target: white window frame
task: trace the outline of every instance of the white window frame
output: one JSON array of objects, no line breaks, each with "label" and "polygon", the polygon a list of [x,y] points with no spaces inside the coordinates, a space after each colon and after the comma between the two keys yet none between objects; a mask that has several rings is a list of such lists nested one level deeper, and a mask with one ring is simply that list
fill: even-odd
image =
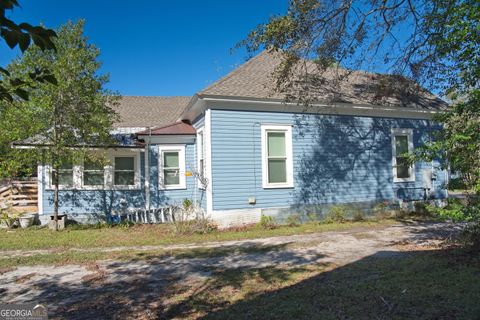
[{"label": "white window frame", "polygon": [[[106,166],[106,185],[110,187],[110,189],[117,190],[136,190],[141,188],[140,177],[140,152],[136,151],[117,151],[113,152],[110,156],[110,164]],[[134,157],[134,185],[114,185],[115,163],[115,157]]]},{"label": "white window frame", "polygon": [[103,190],[107,188],[108,186],[107,181],[108,183],[108,166],[103,166],[103,173],[104,177],[103,184],[101,185],[85,185],[84,180],[85,166],[84,168],[85,159],[84,159],[81,166],[80,167],[80,179],[81,189],[86,190]]},{"label": "white window frame", "polygon": [[[201,176],[198,178],[201,178],[205,179],[206,177],[206,153],[205,138],[204,129],[202,128],[197,131],[197,144],[196,142],[197,150],[197,168],[198,174]],[[206,188],[203,184],[200,179],[196,180],[200,182],[199,183],[198,184],[198,188],[203,190]],[[202,159],[203,161],[203,172],[200,171],[201,166],[200,164]],[[202,148],[199,147],[199,141],[202,141]]]},{"label": "white window frame", "polygon": [[[68,186],[60,185],[59,190],[137,190],[141,189],[140,152],[144,149],[128,149],[126,150],[122,150],[108,151],[108,156],[109,164],[104,166],[104,186],[85,186],[83,179],[84,163],[73,163],[73,186]],[[134,178],[135,184],[127,186],[114,185],[114,164],[115,157],[134,157],[134,163],[135,173]],[[45,179],[46,189],[50,191],[54,189],[52,178],[52,165],[45,165],[46,175]]]},{"label": "white window frame", "polygon": [[[159,188],[162,190],[175,190],[186,189],[186,179],[185,172],[186,174],[185,163],[186,163],[185,158],[185,145],[160,145],[158,148],[158,157],[159,179]],[[163,155],[164,152],[171,152],[173,151],[178,152],[179,156],[179,184],[175,185],[167,185],[169,186],[164,185],[164,178]]]},{"label": "white window frame", "polygon": [[[79,189],[81,185],[81,180],[80,182],[81,177],[80,173],[81,167],[80,165],[73,162],[72,169],[73,180],[73,184],[69,186],[67,185],[63,185],[59,184],[59,190],[70,190]],[[48,190],[52,190],[55,188],[53,180],[53,166],[51,165],[45,165],[44,167],[46,171],[46,175],[45,179],[46,189]]]},{"label": "white window frame", "polygon": [[392,129],[392,134],[391,138],[392,144],[392,162],[393,182],[415,182],[415,165],[412,163],[409,168],[409,178],[397,178],[397,162],[396,143],[395,136],[407,136],[408,144],[408,151],[409,153],[413,152],[414,148],[413,137],[413,129],[400,129],[394,128],[396,129]]},{"label": "white window frame", "polygon": [[[292,125],[283,125],[269,124],[267,125],[261,125],[261,132],[262,154],[262,182],[263,188],[267,189],[274,188],[294,188],[293,175],[293,159],[292,136]],[[268,157],[267,134],[270,132],[285,132],[285,139],[286,147],[285,145],[286,157],[286,176],[287,180],[286,183],[268,183]]]}]

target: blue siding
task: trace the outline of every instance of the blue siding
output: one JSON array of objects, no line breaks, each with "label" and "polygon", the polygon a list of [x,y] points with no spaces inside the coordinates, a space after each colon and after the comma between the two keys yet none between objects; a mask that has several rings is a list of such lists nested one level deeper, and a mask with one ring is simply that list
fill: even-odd
[{"label": "blue siding", "polygon": [[[428,133],[437,128],[433,123],[425,120],[419,120],[329,115],[278,113],[217,110],[212,110],[212,170],[213,210],[224,210],[258,207],[263,208],[316,204],[344,203],[404,199],[422,199],[422,169],[431,166],[431,163],[416,163],[416,182],[406,183],[393,183],[392,164],[391,128],[413,128],[414,145],[418,146],[429,137]],[[262,189],[261,124],[286,124],[293,125],[293,142],[294,188],[276,189]],[[440,198],[446,196],[442,187],[446,175],[436,170],[436,196]],[[255,206],[248,205],[248,197],[256,197],[257,202]]]},{"label": "blue siding", "polygon": [[[178,190],[161,190],[159,187],[159,176],[158,145],[152,145],[150,149],[150,173],[151,207],[159,207],[168,204],[174,204],[181,205],[184,199],[187,198],[199,203],[204,202],[204,191],[197,188],[195,182],[196,178],[192,176],[186,177],[186,182],[187,188]],[[186,165],[186,171],[196,170],[195,151],[195,144],[187,144],[185,149]]]},{"label": "blue siding", "polygon": [[[60,208],[60,212],[69,214],[70,216],[94,219],[98,217],[104,217],[116,210],[120,210],[120,201],[122,198],[127,200],[128,208],[145,208],[145,154],[142,152],[140,156],[141,164],[141,184],[139,189],[135,190],[62,190],[59,192]],[[150,145],[150,186],[151,208],[159,207],[172,204],[181,205],[185,198],[205,202],[203,191],[195,187],[195,178],[191,176],[186,178],[187,188],[182,190],[160,190],[159,185],[158,158],[158,145]],[[188,171],[196,167],[195,158],[195,146],[192,144],[187,144],[185,149],[186,165],[186,170]],[[43,189],[43,198],[44,214],[49,214],[53,213],[53,190],[47,190]]]},{"label": "blue siding", "polygon": [[[140,153],[140,169],[141,181],[140,188],[135,190],[59,190],[59,209],[60,213],[65,213],[72,217],[90,218],[94,220],[98,218],[102,218],[121,208],[120,203],[120,199],[126,199],[129,208],[144,208],[145,204],[144,180],[145,172],[144,152]],[[53,214],[53,200],[54,194],[53,190],[44,190],[43,195],[43,202],[44,214]],[[44,170],[44,176],[47,174]]]}]

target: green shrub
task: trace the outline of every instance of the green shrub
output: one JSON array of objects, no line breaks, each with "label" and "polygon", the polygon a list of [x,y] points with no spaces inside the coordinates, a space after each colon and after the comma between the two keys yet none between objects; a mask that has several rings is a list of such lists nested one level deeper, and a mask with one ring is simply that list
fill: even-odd
[{"label": "green shrub", "polygon": [[478,251],[480,250],[480,222],[476,222],[476,223],[468,225],[462,232],[461,238],[465,245],[470,247],[475,250]]},{"label": "green shrub", "polygon": [[267,229],[274,229],[278,226],[275,222],[274,218],[270,216],[267,216],[263,214],[262,213],[261,218],[259,224],[262,228]]},{"label": "green shrub", "polygon": [[448,199],[448,204],[443,208],[432,205],[427,205],[426,209],[434,215],[443,220],[452,220],[453,222],[466,221],[478,221],[480,217],[480,209],[478,204],[464,205],[460,199]]},{"label": "green shrub", "polygon": [[299,214],[293,214],[289,216],[288,216],[286,220],[287,225],[293,227],[299,226],[301,223],[301,219]]},{"label": "green shrub", "polygon": [[186,197],[183,201],[182,206],[183,204],[183,209],[185,210],[189,210],[191,209],[193,205],[193,201],[187,198]]},{"label": "green shrub", "polygon": [[326,223],[341,223],[345,222],[346,218],[347,211],[344,205],[335,205],[331,207],[330,208],[325,220]]}]

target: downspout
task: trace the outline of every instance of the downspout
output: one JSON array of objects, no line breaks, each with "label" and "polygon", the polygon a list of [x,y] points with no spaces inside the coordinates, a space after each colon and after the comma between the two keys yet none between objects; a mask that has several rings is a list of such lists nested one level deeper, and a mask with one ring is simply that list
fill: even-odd
[{"label": "downspout", "polygon": [[149,157],[150,151],[151,131],[151,127],[149,127],[149,137],[145,147],[145,206],[146,212],[150,212],[151,207],[150,200],[150,165],[149,167],[150,159],[150,155]]}]

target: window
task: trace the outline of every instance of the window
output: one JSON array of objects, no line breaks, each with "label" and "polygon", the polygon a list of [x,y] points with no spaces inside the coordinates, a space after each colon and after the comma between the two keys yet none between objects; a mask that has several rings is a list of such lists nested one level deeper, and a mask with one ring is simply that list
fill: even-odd
[{"label": "window", "polygon": [[197,146],[198,166],[198,171],[200,182],[200,188],[204,188],[204,186],[202,182],[206,175],[205,168],[205,150],[204,135],[203,131],[199,131],[197,135]]},{"label": "window", "polygon": [[278,188],[293,187],[293,169],[292,142],[291,125],[262,125],[262,157],[263,187],[266,188]]},{"label": "window", "polygon": [[186,189],[185,166],[185,146],[181,146],[159,146],[159,152],[160,184],[162,189]]},{"label": "window", "polygon": [[[74,178],[73,180],[74,174],[74,167],[72,163],[71,162],[69,163],[65,163],[61,165],[60,165],[58,173],[58,180],[59,186],[72,187],[74,184]],[[52,176],[51,183],[52,181],[52,186],[54,186],[54,180]]]},{"label": "window", "polygon": [[404,182],[415,181],[414,166],[408,164],[408,156],[407,154],[413,151],[413,133],[411,129],[394,129],[392,132],[392,156],[393,172],[394,182]]},{"label": "window", "polygon": [[114,159],[114,186],[132,186],[136,185],[135,180],[135,156],[115,156]]},{"label": "window", "polygon": [[84,162],[83,171],[83,186],[103,186],[104,184],[104,180],[105,176],[104,172],[104,168],[102,164],[88,159],[87,158]]}]

